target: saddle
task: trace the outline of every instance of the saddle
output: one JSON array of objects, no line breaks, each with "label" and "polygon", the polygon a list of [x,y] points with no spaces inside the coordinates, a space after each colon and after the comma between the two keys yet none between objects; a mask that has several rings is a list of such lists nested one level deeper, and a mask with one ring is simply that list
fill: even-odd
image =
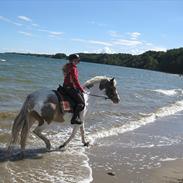
[{"label": "saddle", "polygon": [[65,91],[63,86],[59,85],[60,86],[56,89],[58,90],[53,90],[55,93],[57,97],[58,98],[60,111],[62,114],[66,112],[73,113],[73,109],[75,108],[76,104],[67,94]]}]

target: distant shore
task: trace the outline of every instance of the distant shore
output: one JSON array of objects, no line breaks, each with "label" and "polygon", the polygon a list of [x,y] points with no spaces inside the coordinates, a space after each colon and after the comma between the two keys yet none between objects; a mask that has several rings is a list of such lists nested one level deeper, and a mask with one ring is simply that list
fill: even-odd
[{"label": "distant shore", "polygon": [[[139,55],[135,55],[122,53],[116,53],[112,54],[104,53],[77,53],[79,54],[82,61],[87,62],[104,64],[115,65],[119,66],[135,68],[152,70],[176,74],[183,75],[183,48],[178,48],[174,49],[168,50],[166,52],[162,51],[148,51],[144,53]],[[65,53],[47,54],[22,53],[11,52],[7,52],[7,54],[15,54],[31,56],[44,57],[58,59],[67,59],[67,55]]]}]

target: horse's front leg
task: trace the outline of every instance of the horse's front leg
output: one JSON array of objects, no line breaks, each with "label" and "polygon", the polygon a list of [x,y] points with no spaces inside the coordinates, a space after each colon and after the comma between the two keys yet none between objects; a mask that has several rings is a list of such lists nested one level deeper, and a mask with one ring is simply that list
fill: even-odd
[{"label": "horse's front leg", "polygon": [[84,123],[80,126],[80,130],[82,142],[84,145],[85,146],[89,147],[87,146],[89,146],[89,142],[86,142],[85,138],[85,134]]},{"label": "horse's front leg", "polygon": [[67,146],[69,142],[73,139],[77,132],[80,126],[81,125],[75,125],[72,132],[71,136],[61,145],[59,146],[59,150],[60,149]]}]

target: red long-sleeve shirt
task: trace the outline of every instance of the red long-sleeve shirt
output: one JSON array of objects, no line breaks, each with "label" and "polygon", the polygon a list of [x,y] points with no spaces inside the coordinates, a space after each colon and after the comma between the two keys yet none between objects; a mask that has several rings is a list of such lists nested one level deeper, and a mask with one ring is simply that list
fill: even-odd
[{"label": "red long-sleeve shirt", "polygon": [[76,64],[70,63],[65,65],[67,66],[66,67],[67,73],[65,74],[64,81],[63,85],[66,86],[72,87],[78,89],[82,92],[84,92],[84,90],[82,86],[80,84],[78,77],[78,70]]}]

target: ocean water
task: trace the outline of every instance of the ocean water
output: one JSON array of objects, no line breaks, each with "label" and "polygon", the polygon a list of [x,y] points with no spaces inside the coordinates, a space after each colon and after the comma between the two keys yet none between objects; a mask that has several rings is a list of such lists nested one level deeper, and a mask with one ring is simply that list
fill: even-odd
[{"label": "ocean water", "polygon": [[[81,83],[97,75],[104,76],[115,77],[117,84],[117,89],[121,99],[120,103],[117,105],[103,99],[99,100],[95,109],[91,109],[91,112],[86,121],[85,125],[87,138],[90,140],[91,144],[95,144],[97,140],[135,130],[141,127],[157,121],[157,120],[183,111],[183,78],[176,75],[158,72],[113,66],[96,64],[82,62],[78,65],[80,73],[80,79]],[[0,54],[0,146],[0,157],[5,153],[5,148],[9,138],[12,122],[25,99],[28,94],[38,89],[45,88],[56,89],[59,84],[63,82],[63,77],[61,69],[67,60],[61,60],[37,57],[29,56],[6,54]],[[3,158],[0,158],[0,182],[40,182],[42,179],[45,182],[71,183],[76,182],[92,182],[92,169],[89,165],[89,160],[85,148],[81,145],[79,133],[64,152],[54,151],[47,154],[44,149],[44,143],[31,133],[30,133],[27,145],[27,159],[20,161],[3,161]],[[72,130],[69,124],[58,125],[53,123],[44,133],[48,136],[54,148],[58,147],[68,137]]]}]

